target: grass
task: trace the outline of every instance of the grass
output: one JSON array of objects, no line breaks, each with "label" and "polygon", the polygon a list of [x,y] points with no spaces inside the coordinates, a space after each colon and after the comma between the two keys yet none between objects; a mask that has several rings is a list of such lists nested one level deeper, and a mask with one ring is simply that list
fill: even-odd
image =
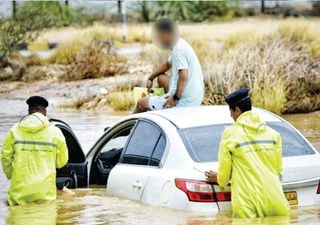
[{"label": "grass", "polygon": [[123,40],[122,31],[118,25],[110,25],[94,24],[96,25],[83,29],[70,36],[76,36],[72,39],[65,43],[60,44],[58,48],[54,54],[49,58],[49,63],[63,64],[67,65],[72,63],[76,57],[79,52],[84,50],[90,43],[95,42],[103,42],[108,43],[114,47],[125,47],[126,44],[139,43],[146,44],[151,42],[151,31],[147,30],[145,25],[133,25],[128,28],[127,33],[127,38],[125,44]]},{"label": "grass", "polygon": [[[111,41],[111,40],[115,43],[116,47],[120,47],[124,45],[123,34],[122,28],[120,24],[104,24],[98,23],[89,27],[77,29],[64,28],[55,30],[45,33],[39,38],[38,42],[43,42],[44,40],[54,42],[65,44],[69,44],[73,42],[77,42],[82,41],[82,42],[101,41]],[[145,24],[130,24],[127,29],[127,36],[126,43],[138,43],[142,44],[151,42],[151,31],[149,25]]]},{"label": "grass", "polygon": [[27,66],[25,67],[36,66],[40,66],[45,65],[49,62],[45,59],[44,59],[37,54],[35,53],[29,54],[31,55],[25,56],[21,55],[19,52],[15,52],[10,55],[10,58],[14,60],[18,60],[22,62]]},{"label": "grass", "polygon": [[[103,40],[112,40],[116,43],[121,43],[123,42],[123,38],[122,29],[119,25],[105,25],[97,24],[83,32],[82,36],[88,38],[88,39]],[[127,35],[126,42],[131,43],[150,43],[151,41],[151,31],[150,31],[148,26],[143,25],[136,24],[138,25],[132,25],[128,27],[127,31]]]},{"label": "grass", "polygon": [[295,43],[299,43],[301,42],[306,43],[306,47],[308,51],[313,58],[320,58],[320,30],[318,29],[314,29],[307,20],[302,20],[298,21],[286,21],[281,23],[278,29],[279,34],[284,38],[288,38],[291,42]]},{"label": "grass", "polygon": [[320,76],[319,72],[320,64],[320,58],[316,53],[320,47],[314,44],[314,42],[320,43],[320,36],[314,35],[313,31],[318,32],[305,21],[299,25],[292,21],[288,21],[285,23],[280,23],[275,29],[260,33],[255,33],[251,36],[249,31],[244,30],[242,34],[237,33],[225,39],[224,47],[219,54],[218,60],[212,61],[208,60],[205,65],[206,83],[207,88],[204,103],[209,104],[223,103],[223,98],[219,93],[226,94],[242,87],[249,87],[251,90],[252,99],[255,106],[263,108],[276,113],[308,112],[320,109]]},{"label": "grass", "polygon": [[134,99],[133,88],[137,86],[143,86],[143,84],[144,80],[140,78],[134,78],[129,80],[131,80],[131,82],[127,82],[123,81],[116,84],[115,88],[109,93],[107,94],[106,99],[107,104],[108,104],[116,111],[131,111],[134,109],[135,105]]},{"label": "grass", "polygon": [[[95,96],[87,96],[89,97],[82,98],[78,98],[78,99],[66,102],[63,103],[59,105],[59,107],[64,108],[74,108],[79,109],[83,107],[83,106],[89,102],[96,101],[95,100]],[[97,103],[95,102],[95,106]]]},{"label": "grass", "polygon": [[170,52],[165,50],[162,50],[154,45],[155,44],[148,44],[144,46],[140,54],[140,59],[144,61],[146,61],[156,66],[168,59]]},{"label": "grass", "polygon": [[198,58],[202,64],[206,61],[210,59],[211,60],[213,60],[217,58],[216,52],[213,46],[214,43],[212,42],[207,42],[203,41],[203,39],[197,37],[183,36],[183,37],[193,48],[198,57]]},{"label": "grass", "polygon": [[[78,51],[72,52],[74,50],[68,51],[66,50],[67,57],[65,59],[68,63],[70,65],[67,69],[65,75],[61,77],[62,80],[67,81],[87,79],[105,77],[112,76],[125,73],[127,70],[126,61],[127,63],[127,58],[119,55],[114,52],[110,46],[105,46],[104,43],[95,42],[91,42],[91,43],[84,45]],[[65,55],[60,52],[59,54]]]},{"label": "grass", "polygon": [[[120,111],[124,112],[133,111],[135,105],[133,92],[133,88],[137,86],[142,86],[144,81],[142,78],[132,77],[124,77],[126,78],[114,80],[115,83],[109,85],[113,86],[110,91],[103,95],[85,97],[68,102],[64,104],[60,105],[60,107],[68,108],[72,108],[94,110],[103,110],[112,108],[113,111],[121,112]],[[130,79],[130,82],[127,80]]]},{"label": "grass", "polygon": [[130,90],[126,90],[128,91],[114,91],[109,93],[106,97],[107,103],[116,111],[129,111],[133,109],[134,105],[133,92]]},{"label": "grass", "polygon": [[72,63],[75,59],[78,52],[83,50],[85,43],[84,43],[80,41],[76,41],[69,44],[61,45],[59,45],[55,52],[52,54],[48,61],[50,62],[48,63],[60,64],[67,65]]}]

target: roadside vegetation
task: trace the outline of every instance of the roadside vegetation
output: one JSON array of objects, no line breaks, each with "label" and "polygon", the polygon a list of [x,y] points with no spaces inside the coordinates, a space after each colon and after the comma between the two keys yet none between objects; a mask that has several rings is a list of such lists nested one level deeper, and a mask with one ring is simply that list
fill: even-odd
[{"label": "roadside vegetation", "polygon": [[77,48],[74,47],[74,43],[62,50],[58,50],[49,61],[60,64],[64,64],[68,65],[64,75],[60,77],[60,80],[65,81],[70,81],[86,79],[99,78],[104,77],[113,76],[117,74],[122,74],[128,71],[126,66],[127,58],[123,56],[118,55],[114,50],[113,46],[108,42],[91,42],[82,45]]},{"label": "roadside vegetation", "polygon": [[[137,21],[153,21],[161,17],[169,17],[179,21],[182,35],[194,48],[202,64],[205,77],[206,90],[204,104],[224,104],[223,96],[241,87],[250,87],[254,105],[274,112],[278,114],[316,111],[320,109],[320,33],[318,20],[296,19],[270,19],[257,24],[246,18],[231,22],[211,23],[211,21],[223,21],[247,15],[249,11],[241,9],[236,1],[208,2],[201,1],[185,2],[140,1],[135,12],[139,13]],[[157,65],[168,57],[169,52],[160,50],[152,44],[151,25],[146,23],[129,24],[126,40],[122,35],[122,29],[120,23],[111,23],[88,16],[82,8],[74,9],[57,2],[45,2],[39,3],[27,2],[18,6],[15,18],[0,18],[0,81],[17,81],[32,82],[40,80],[48,80],[56,82],[70,82],[91,79],[103,79],[125,77],[125,82],[116,82],[106,88],[107,93],[84,97],[73,102],[69,107],[92,109],[110,107],[117,111],[132,110],[134,106],[132,90],[134,86],[144,85],[145,77],[149,75],[153,66]],[[59,43],[51,57],[43,58],[38,55],[22,56],[17,49],[28,42],[31,49],[41,49],[50,42],[54,42],[58,36]],[[131,50],[135,47],[141,53],[125,53],[117,50]],[[197,25],[189,22],[204,22]]]}]

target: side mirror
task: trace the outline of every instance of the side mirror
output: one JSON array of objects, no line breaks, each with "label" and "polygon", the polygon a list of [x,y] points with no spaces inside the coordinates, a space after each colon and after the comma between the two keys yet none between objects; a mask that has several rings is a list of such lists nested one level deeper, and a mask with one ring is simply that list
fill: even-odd
[{"label": "side mirror", "polygon": [[104,132],[106,132],[110,127],[109,126],[104,128]]}]

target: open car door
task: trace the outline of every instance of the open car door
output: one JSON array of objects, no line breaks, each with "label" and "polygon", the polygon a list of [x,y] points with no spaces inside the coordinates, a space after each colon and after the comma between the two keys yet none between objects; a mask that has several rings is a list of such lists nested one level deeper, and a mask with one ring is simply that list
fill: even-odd
[{"label": "open car door", "polygon": [[49,121],[61,130],[66,140],[67,148],[68,146],[69,159],[67,165],[60,169],[57,169],[57,184],[59,185],[68,183],[68,188],[73,188],[84,187],[88,185],[87,162],[85,155],[81,146],[71,127],[66,123],[60,120],[56,119],[50,119]]}]

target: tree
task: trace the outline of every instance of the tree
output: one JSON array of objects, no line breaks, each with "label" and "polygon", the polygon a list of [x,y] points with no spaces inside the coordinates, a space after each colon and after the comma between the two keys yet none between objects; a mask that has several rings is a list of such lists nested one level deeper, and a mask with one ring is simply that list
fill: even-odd
[{"label": "tree", "polygon": [[185,1],[179,0],[177,1],[140,1],[139,5],[140,9],[141,17],[147,22],[157,19],[161,17],[167,17],[175,20],[200,22],[206,20],[213,20],[221,17],[225,17],[242,16],[243,12],[238,5],[237,1],[205,1],[197,0],[199,1]]},{"label": "tree", "polygon": [[150,22],[150,10],[148,6],[149,3],[146,1],[140,1],[138,2],[140,13],[141,11],[141,16],[144,21],[146,22]]},{"label": "tree", "polygon": [[320,1],[315,1],[313,2],[312,3],[312,7],[314,15],[319,16],[320,16]]},{"label": "tree", "polygon": [[36,7],[17,9],[17,14],[16,12],[15,18],[4,18],[0,17],[0,61],[5,60],[13,51],[17,50],[19,45],[23,43],[27,43],[36,39],[37,38],[40,30],[46,27],[52,26],[54,24],[53,17],[47,11],[41,10],[41,3]]},{"label": "tree", "polygon": [[16,1],[12,1],[12,17],[15,18],[16,14]]},{"label": "tree", "polygon": [[122,8],[121,10],[122,6],[121,0],[118,0],[117,3],[118,14],[121,15],[121,14]]},{"label": "tree", "polygon": [[261,0],[261,13],[265,13],[265,0]]}]

